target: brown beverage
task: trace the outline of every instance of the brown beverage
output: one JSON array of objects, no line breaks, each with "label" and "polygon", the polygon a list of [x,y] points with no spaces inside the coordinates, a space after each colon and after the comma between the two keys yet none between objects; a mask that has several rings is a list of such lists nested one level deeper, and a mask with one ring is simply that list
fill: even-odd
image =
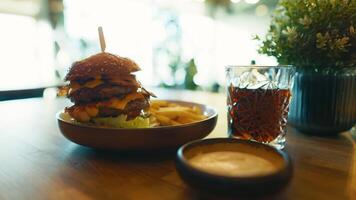
[{"label": "brown beverage", "polygon": [[228,131],[230,136],[246,139],[252,139],[261,142],[270,142],[277,138],[280,135],[284,135],[286,126],[289,106],[289,102],[291,98],[291,94],[289,89],[249,89],[234,87],[231,85],[228,89],[228,97],[227,101],[228,111]]}]

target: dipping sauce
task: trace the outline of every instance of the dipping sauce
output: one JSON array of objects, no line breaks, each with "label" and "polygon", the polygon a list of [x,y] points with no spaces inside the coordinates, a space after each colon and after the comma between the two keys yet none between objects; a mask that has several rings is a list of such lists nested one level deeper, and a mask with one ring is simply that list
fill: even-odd
[{"label": "dipping sauce", "polygon": [[214,174],[219,175],[235,177],[245,177],[252,176],[265,175],[270,174],[277,171],[278,168],[270,161],[261,157],[252,154],[232,151],[217,151],[215,152],[201,153],[189,159],[189,163],[196,168],[203,171]]}]

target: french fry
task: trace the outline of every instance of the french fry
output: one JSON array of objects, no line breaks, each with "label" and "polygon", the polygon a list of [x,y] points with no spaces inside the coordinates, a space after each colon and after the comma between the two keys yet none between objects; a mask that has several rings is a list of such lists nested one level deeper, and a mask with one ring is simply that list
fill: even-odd
[{"label": "french fry", "polygon": [[156,127],[160,125],[160,124],[155,116],[151,115],[149,119],[150,121],[150,127]]},{"label": "french fry", "polygon": [[195,121],[196,120],[185,117],[182,116],[180,117],[176,120],[180,123],[184,124],[191,123]]},{"label": "french fry", "polygon": [[181,124],[177,122],[173,120],[172,120],[169,118],[165,116],[160,115],[156,115],[157,120],[159,121],[161,125],[177,125]]},{"label": "french fry", "polygon": [[196,106],[193,106],[192,109],[193,113],[194,111],[195,113],[200,115],[202,112],[200,108]]},{"label": "french fry", "polygon": [[165,107],[169,105],[170,104],[166,101],[160,100],[154,100],[156,101],[152,101],[150,105],[151,108],[156,108]]},{"label": "french fry", "polygon": [[177,117],[182,116],[196,120],[201,120],[205,118],[205,117],[201,115],[197,115],[187,111],[181,110],[165,110],[163,111],[159,110],[155,113],[159,114],[157,115],[161,115],[165,116],[169,118],[173,118]]},{"label": "french fry", "polygon": [[162,100],[156,100],[151,102],[150,110],[149,110],[151,115],[150,118],[150,122],[152,126],[167,126],[184,124],[196,122],[206,118],[206,116],[202,114],[202,112],[200,108],[196,106],[191,107],[187,106],[183,106],[176,103],[172,103]]}]

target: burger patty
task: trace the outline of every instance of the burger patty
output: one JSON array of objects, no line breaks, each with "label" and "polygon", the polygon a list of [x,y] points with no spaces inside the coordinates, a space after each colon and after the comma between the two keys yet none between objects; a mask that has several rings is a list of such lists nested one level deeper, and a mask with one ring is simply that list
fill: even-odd
[{"label": "burger patty", "polygon": [[117,86],[109,84],[102,84],[94,88],[88,88],[84,87],[70,93],[68,96],[73,103],[78,104],[83,104],[95,101],[105,100],[110,98],[113,97],[119,97],[132,92],[138,88],[136,87],[127,87]]},{"label": "burger patty", "polygon": [[66,112],[68,112],[72,117],[81,122],[85,122],[90,121],[91,118],[98,117],[115,117],[119,115],[123,114],[127,115],[127,119],[132,119],[140,115],[142,110],[146,110],[149,106],[149,102],[144,98],[139,98],[141,99],[136,99],[131,101],[127,103],[123,110],[115,108],[108,106],[103,106],[95,107],[95,106],[91,104],[83,105],[75,105],[66,108]]},{"label": "burger patty", "polygon": [[140,115],[142,110],[148,108],[149,104],[147,100],[143,99],[137,99],[132,101],[127,104],[124,110],[114,109],[116,108],[104,107],[100,107],[99,110],[97,117],[115,117],[119,115],[123,114],[127,115],[127,119],[132,119]]}]

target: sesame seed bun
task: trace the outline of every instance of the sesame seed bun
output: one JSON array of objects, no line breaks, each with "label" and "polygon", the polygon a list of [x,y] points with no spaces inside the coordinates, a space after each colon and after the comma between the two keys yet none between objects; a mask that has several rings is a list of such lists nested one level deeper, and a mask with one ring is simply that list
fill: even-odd
[{"label": "sesame seed bun", "polygon": [[87,79],[88,77],[105,76],[126,76],[133,72],[139,71],[140,69],[138,65],[133,61],[127,58],[122,57],[118,56],[108,53],[99,53],[89,57],[81,61],[73,63],[70,69],[65,78],[65,81],[70,81],[74,80]]}]

